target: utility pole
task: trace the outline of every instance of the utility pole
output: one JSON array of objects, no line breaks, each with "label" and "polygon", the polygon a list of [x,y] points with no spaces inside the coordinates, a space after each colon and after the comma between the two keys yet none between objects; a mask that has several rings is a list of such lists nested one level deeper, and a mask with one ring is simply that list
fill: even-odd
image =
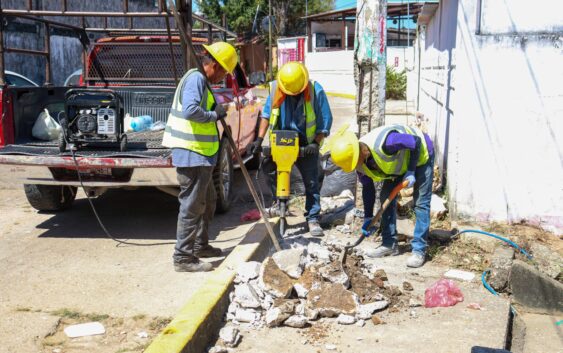
[{"label": "utility pole", "polygon": [[272,17],[271,0],[268,1],[269,13],[268,21],[269,45],[269,72],[270,80],[273,80],[273,67],[272,69],[273,64],[272,43]]},{"label": "utility pole", "polygon": [[[306,0],[306,7],[305,11],[306,10],[305,16],[307,19],[308,15],[308,0]],[[308,36],[309,35],[308,30],[308,26],[306,26],[306,36]],[[308,21],[308,20],[309,19],[305,20]]]},{"label": "utility pole", "polygon": [[[356,43],[354,51],[354,75],[356,86],[356,111],[359,137],[375,128],[384,125],[385,119],[386,56],[387,24],[387,0],[358,0],[355,39]],[[361,208],[361,188],[358,184],[356,192],[356,207]],[[379,190],[382,186],[376,185]]]}]

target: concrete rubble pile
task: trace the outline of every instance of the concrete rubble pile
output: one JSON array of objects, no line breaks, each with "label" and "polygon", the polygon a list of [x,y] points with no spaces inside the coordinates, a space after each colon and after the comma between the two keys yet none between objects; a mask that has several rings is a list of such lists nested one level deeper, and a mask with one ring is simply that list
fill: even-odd
[{"label": "concrete rubble pile", "polygon": [[376,271],[363,261],[362,257],[356,254],[349,254],[346,265],[346,272],[342,271],[339,260],[342,247],[337,244],[318,243],[299,237],[291,242],[291,248],[277,252],[262,262],[246,262],[238,269],[234,289],[231,293],[226,319],[232,324],[254,328],[284,326],[302,328],[322,318],[329,318],[339,324],[364,326],[366,320],[372,320],[374,314],[390,307],[409,306],[410,294],[403,297],[403,292],[396,286],[386,285],[387,277],[383,270]]}]

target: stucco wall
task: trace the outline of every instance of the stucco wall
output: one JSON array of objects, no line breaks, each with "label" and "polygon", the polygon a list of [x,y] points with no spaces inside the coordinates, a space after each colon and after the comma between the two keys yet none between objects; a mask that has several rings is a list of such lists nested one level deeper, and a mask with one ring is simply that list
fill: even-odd
[{"label": "stucco wall", "polygon": [[319,82],[327,92],[355,95],[356,90],[353,73],[353,51],[311,52],[306,53],[305,59],[305,63],[309,71],[310,78]]},{"label": "stucco wall", "polygon": [[[563,143],[561,138],[563,106],[563,69],[560,64],[563,44],[560,32],[553,32],[553,25],[539,16],[535,17],[537,22],[533,23],[526,19],[525,28],[535,28],[541,34],[509,32],[500,24],[491,24],[495,17],[504,22],[508,16],[506,7],[483,9],[481,18],[487,18],[489,32],[503,34],[479,34],[477,0],[443,0],[434,16],[419,37],[421,47],[419,101],[419,111],[428,119],[429,129],[435,140],[439,158],[438,163],[445,168],[451,212],[455,215],[481,220],[497,220],[513,222],[526,221],[563,234]],[[526,0],[509,0],[511,4],[519,3],[517,8],[535,6]],[[417,85],[418,75],[409,75],[409,85]],[[520,28],[515,22],[512,28]]]}]

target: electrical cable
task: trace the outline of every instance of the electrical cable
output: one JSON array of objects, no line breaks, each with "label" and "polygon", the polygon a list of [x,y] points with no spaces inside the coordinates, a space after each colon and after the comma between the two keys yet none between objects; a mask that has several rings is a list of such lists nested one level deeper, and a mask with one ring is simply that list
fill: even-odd
[{"label": "electrical cable", "polygon": [[[87,198],[89,204],[100,227],[103,231],[107,237],[111,239],[119,244],[139,246],[151,246],[170,245],[174,245],[176,242],[163,242],[147,244],[131,242],[119,239],[112,235],[105,226],[98,213],[96,207],[95,207],[91,198],[87,191],[82,179],[79,168],[80,168],[76,158],[75,149],[77,148],[72,144],[70,144],[66,134],[65,128],[62,128],[63,137],[68,145],[70,145],[70,150],[73,161],[75,165],[80,185],[84,192]],[[60,126],[60,114],[64,112],[60,112],[57,116],[57,119]]]}]

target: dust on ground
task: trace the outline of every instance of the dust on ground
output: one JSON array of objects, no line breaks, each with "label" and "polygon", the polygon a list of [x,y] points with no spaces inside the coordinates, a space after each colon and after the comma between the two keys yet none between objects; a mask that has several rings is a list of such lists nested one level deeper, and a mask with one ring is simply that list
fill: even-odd
[{"label": "dust on ground", "polygon": [[[52,315],[61,316],[55,331],[41,340],[40,345],[43,353],[61,352],[68,353],[88,352],[97,353],[116,352],[114,353],[133,352],[142,353],[156,335],[170,322],[172,318],[156,317],[148,317],[144,315],[139,315],[128,318],[117,318],[102,314],[84,314],[68,309],[62,309],[51,312]],[[68,338],[63,330],[68,326],[87,322],[99,322],[105,327],[106,333],[102,335],[98,335],[75,338]]]}]

